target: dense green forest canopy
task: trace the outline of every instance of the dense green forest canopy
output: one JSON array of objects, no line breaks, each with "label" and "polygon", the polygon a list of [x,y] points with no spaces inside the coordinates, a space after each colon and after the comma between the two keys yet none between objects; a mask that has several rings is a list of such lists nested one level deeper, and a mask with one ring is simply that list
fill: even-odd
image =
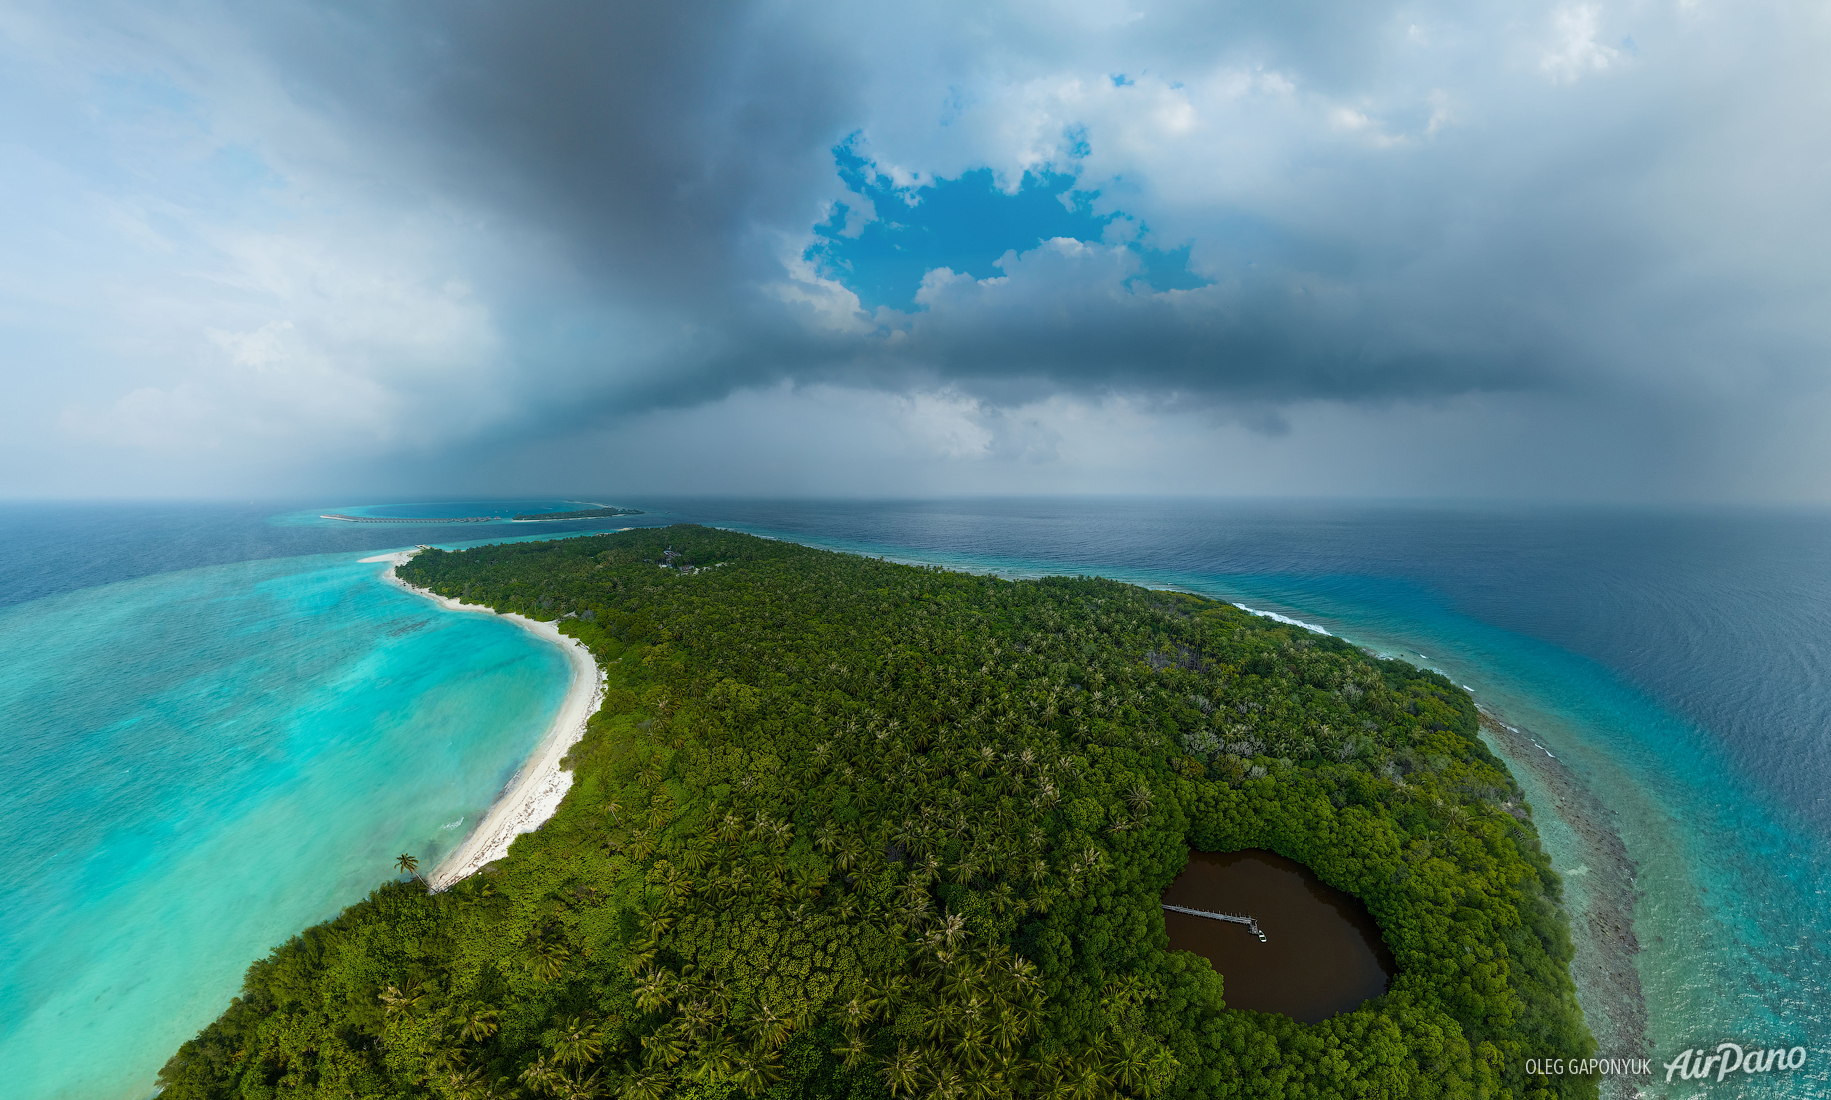
[{"label": "dense green forest canopy", "polygon": [[[1593,1047],[1574,996],[1560,891],[1511,776],[1478,740],[1472,700],[1441,676],[1207,599],[1085,577],[1014,581],[897,564],[698,527],[677,527],[418,555],[400,575],[436,592],[551,621],[589,646],[609,672],[607,701],[568,760],[576,780],[555,818],[488,869],[441,894],[398,879],[250,967],[243,995],[165,1068],[166,1097],[797,1097],[1538,1097],[1595,1095],[1593,1079],[1524,1077],[1526,1057],[1587,1055]],[[1225,1008],[1224,981],[1203,958],[1168,950],[1159,898],[1190,850],[1274,849],[1367,902],[1400,968],[1387,994],[1317,1025]]]}]

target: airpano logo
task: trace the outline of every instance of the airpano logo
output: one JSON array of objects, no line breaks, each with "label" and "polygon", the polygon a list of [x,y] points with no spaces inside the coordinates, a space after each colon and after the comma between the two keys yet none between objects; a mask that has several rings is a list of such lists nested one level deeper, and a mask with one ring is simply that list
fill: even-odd
[{"label": "airpano logo", "polygon": [[1671,1062],[1664,1063],[1667,1083],[1676,1080],[1706,1080],[1712,1077],[1719,1082],[1732,1073],[1752,1074],[1797,1070],[1805,1065],[1808,1051],[1802,1046],[1746,1050],[1734,1042],[1723,1042],[1716,1046],[1713,1053],[1707,1053],[1706,1048],[1687,1049]]},{"label": "airpano logo", "polygon": [[[1708,1047],[1688,1049],[1669,1062],[1663,1063],[1667,1081],[1722,1081],[1735,1072],[1750,1075],[1801,1069],[1809,1054],[1804,1046],[1746,1049],[1737,1043],[1725,1041],[1716,1045],[1713,1054]],[[1533,1076],[1644,1076],[1654,1073],[1651,1060],[1643,1058],[1624,1059],[1606,1058],[1536,1058],[1525,1060],[1525,1072]]]}]

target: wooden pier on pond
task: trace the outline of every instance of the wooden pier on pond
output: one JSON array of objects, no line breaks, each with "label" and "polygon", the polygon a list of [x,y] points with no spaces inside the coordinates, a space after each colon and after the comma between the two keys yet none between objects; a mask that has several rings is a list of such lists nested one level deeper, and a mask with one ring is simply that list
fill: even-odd
[{"label": "wooden pier on pond", "polygon": [[1233,915],[1167,904],[1161,904],[1164,910],[1210,919],[1246,925],[1250,932],[1262,942],[1266,942],[1266,937],[1254,918],[1247,916]]}]

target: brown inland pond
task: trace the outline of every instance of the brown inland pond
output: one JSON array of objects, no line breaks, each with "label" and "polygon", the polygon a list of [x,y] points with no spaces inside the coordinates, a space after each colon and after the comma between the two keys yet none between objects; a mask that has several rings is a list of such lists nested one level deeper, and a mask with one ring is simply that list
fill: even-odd
[{"label": "brown inland pond", "polygon": [[1192,852],[1189,862],[1162,896],[1163,903],[1194,909],[1253,917],[1267,939],[1262,943],[1247,926],[1164,910],[1170,948],[1191,951],[1208,959],[1223,977],[1225,1002],[1229,1008],[1280,1013],[1310,1024],[1357,1007],[1386,991],[1395,970],[1393,959],[1369,913],[1358,899],[1322,883],[1308,867],[1266,850],[1246,850],[1223,854]]}]

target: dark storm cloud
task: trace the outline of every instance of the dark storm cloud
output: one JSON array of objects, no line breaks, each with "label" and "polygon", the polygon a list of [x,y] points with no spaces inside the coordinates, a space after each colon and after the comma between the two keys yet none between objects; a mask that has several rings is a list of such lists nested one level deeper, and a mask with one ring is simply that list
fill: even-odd
[{"label": "dark storm cloud", "polygon": [[[1417,4],[587,4],[473,2],[116,8],[90,21],[46,4],[9,58],[50,57],[35,79],[51,88],[75,62],[98,74],[84,90],[119,127],[90,136],[126,168],[55,165],[34,177],[40,197],[107,189],[106,200],[59,223],[128,227],[67,273],[68,300],[143,258],[106,337],[165,356],[97,355],[59,423],[76,440],[181,453],[197,438],[218,449],[297,454],[412,455],[437,466],[669,410],[708,409],[737,395],[831,386],[885,397],[985,403],[980,420],[1055,397],[1272,426],[1326,404],[1380,417],[1466,399],[1525,439],[1580,437],[1603,464],[1692,470],[1697,458],[1802,449],[1826,391],[1828,254],[1825,30],[1794,5]],[[979,232],[1024,180],[1074,181],[1061,239]],[[867,246],[895,247],[927,232],[959,261],[878,264],[920,283],[855,298]],[[953,226],[933,181],[972,176],[985,200]],[[16,143],[42,150],[84,123],[76,110]],[[147,144],[147,104],[158,105],[172,149]],[[72,344],[49,325],[13,346]],[[1793,418],[1784,447],[1764,432],[1778,410]],[[933,428],[955,450],[979,428]],[[76,255],[46,231],[43,257]],[[16,282],[38,277],[44,263],[17,261]]]},{"label": "dark storm cloud", "polygon": [[[1257,5],[1157,11],[1105,38],[1094,30],[1012,17],[986,17],[1006,37],[989,44],[948,24],[780,6],[529,3],[298,7],[265,26],[268,50],[302,89],[351,133],[362,133],[391,170],[411,173],[427,189],[527,225],[567,254],[594,292],[626,308],[632,302],[682,330],[643,354],[587,341],[551,352],[575,363],[588,403],[568,412],[589,419],[593,400],[615,411],[709,399],[735,387],[784,378],[898,387],[933,378],[961,384],[1178,394],[1208,400],[1379,400],[1569,386],[1615,369],[1621,354],[1683,359],[1721,334],[1697,331],[1697,314],[1727,290],[1700,273],[1674,286],[1665,220],[1683,215],[1646,209],[1688,122],[1659,103],[1675,75],[1600,71],[1631,59],[1595,34],[1560,45],[1558,19],[1595,22],[1594,8],[1521,6],[1513,14],[1552,39],[1512,48],[1492,29],[1428,73],[1405,72],[1401,9],[1367,4],[1269,11]],[[879,317],[873,325],[812,324],[771,289],[836,190],[832,147],[914,111],[942,122],[940,92],[1083,70],[1099,59],[1157,61],[1163,79],[1197,79],[1209,68],[1276,69],[1300,87],[1263,108],[1291,112],[1288,125],[1327,129],[1333,95],[1344,105],[1383,100],[1385,150],[1310,133],[1282,148],[1246,141],[1217,160],[1265,157],[1261,171],[1290,174],[1290,198],[1127,195],[1069,158],[1112,209],[1149,217],[1193,245],[1193,258],[1215,285],[1171,296],[1122,282],[1132,272],[1104,271],[1105,255],[1072,263],[1041,250],[1016,258],[1006,285],[935,297],[911,317]],[[1087,105],[1088,119],[1060,113],[1052,142],[1080,125],[1083,141],[1120,141],[1122,104]],[[879,68],[903,65],[911,97],[936,103],[884,102]],[[1442,133],[1428,132],[1423,112],[1432,93],[1463,106],[1447,108]],[[1482,80],[1484,52],[1519,71]],[[1112,164],[1153,188],[1151,162]],[[1224,123],[1192,145],[1234,144]],[[1661,329],[1682,335],[1676,346],[1643,341]],[[1477,125],[1456,128],[1455,109],[1479,114]]]},{"label": "dark storm cloud", "polygon": [[609,292],[697,312],[727,308],[730,290],[759,276],[767,257],[755,234],[806,220],[814,193],[831,173],[830,139],[851,117],[842,62],[759,8],[731,5],[546,2],[512,4],[440,3],[292,7],[274,15],[256,31],[265,48],[303,95],[391,170],[412,173],[421,187],[478,204],[492,216],[533,226],[549,235]]},{"label": "dark storm cloud", "polygon": [[[573,419],[714,399],[733,387],[785,378],[896,386],[937,379],[1013,393],[1059,387],[1266,401],[1424,396],[1545,383],[1547,334],[1516,342],[1503,322],[1469,313],[1446,320],[1426,298],[1438,288],[1395,280],[1395,243],[1286,225],[1255,271],[1173,298],[1121,285],[1095,261],[1043,273],[1030,283],[931,303],[927,311],[842,333],[810,325],[762,288],[782,279],[781,260],[820,215],[819,200],[834,189],[833,145],[873,122],[862,88],[874,53],[899,49],[896,40],[858,40],[873,28],[774,7],[551,3],[517,5],[441,4],[293,8],[271,18],[257,35],[305,101],[363,140],[385,170],[534,230],[568,256],[595,291],[621,307],[635,302],[691,332],[642,354],[587,342],[550,351],[606,409],[577,404],[570,386],[559,411],[534,398],[540,416]],[[1201,13],[1211,52],[1303,61],[1304,69],[1349,80],[1380,20],[1359,7],[1351,20]],[[1197,245],[1212,254],[1230,249],[1225,236]],[[1052,44],[1014,42],[1017,53]],[[1543,274],[1571,259],[1552,256]]]}]

